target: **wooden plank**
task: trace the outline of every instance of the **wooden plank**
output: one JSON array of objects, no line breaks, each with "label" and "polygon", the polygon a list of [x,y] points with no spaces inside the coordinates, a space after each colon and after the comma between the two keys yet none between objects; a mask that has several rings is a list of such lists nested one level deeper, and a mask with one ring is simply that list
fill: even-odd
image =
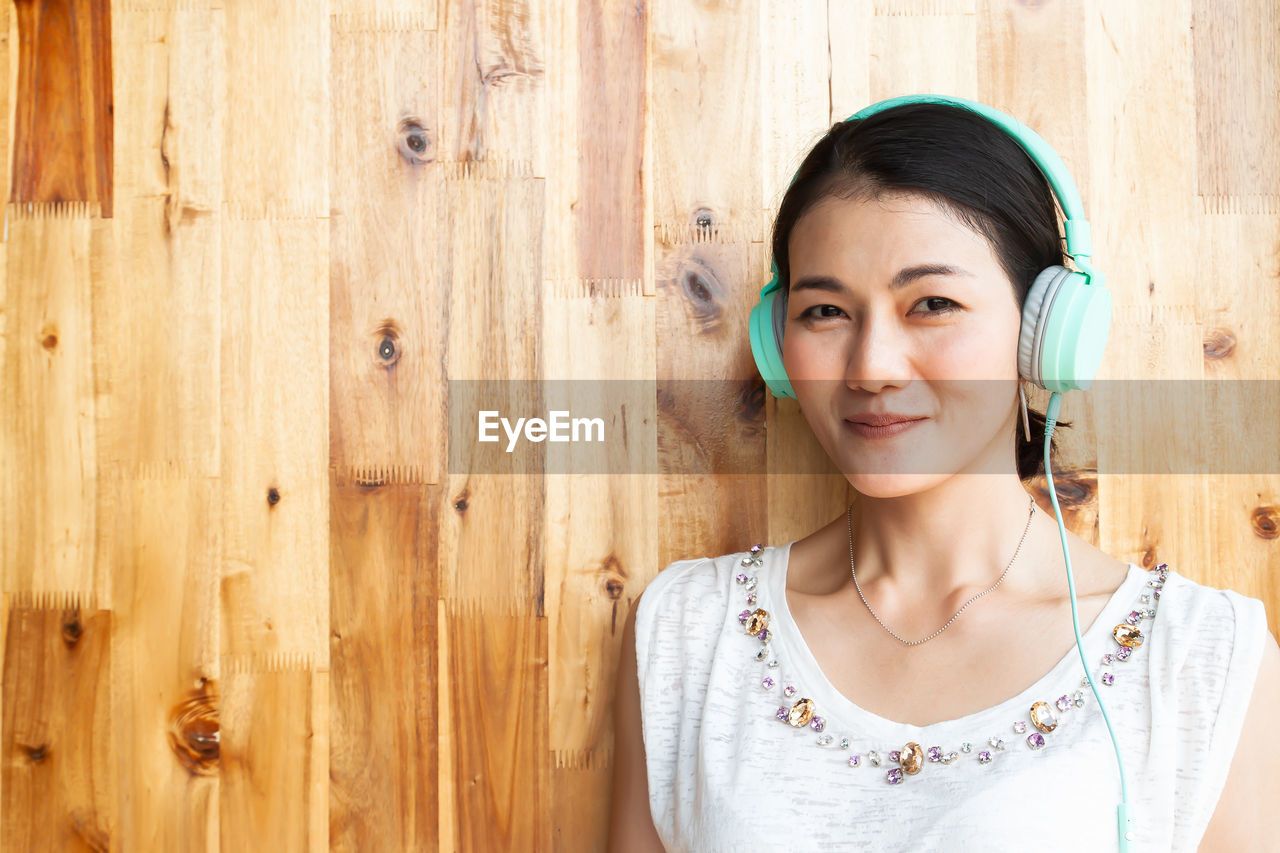
[{"label": "wooden plank", "polygon": [[221,648],[224,655],[294,654],[308,657],[327,667],[328,571],[328,314],[327,221],[302,219],[246,220],[228,218],[223,224],[220,384],[222,434],[220,442],[223,527]]},{"label": "wooden plank", "polygon": [[331,636],[331,728],[329,844],[331,850],[437,850],[441,820],[453,820],[437,810],[437,749],[438,655],[436,522],[444,495],[440,489],[400,484],[372,486],[334,484],[332,491]]},{"label": "wooden plank", "polygon": [[659,242],[669,245],[691,242],[695,233],[728,242],[760,242],[763,238],[760,153],[761,127],[757,105],[760,92],[760,9],[757,4],[713,5],[669,3],[656,6],[651,17],[652,84],[650,98],[654,223]]},{"label": "wooden plank", "polygon": [[1219,4],[1204,0],[1192,0],[1190,38],[1193,58],[1195,96],[1196,186],[1206,211],[1280,214],[1280,157],[1259,155],[1258,141],[1280,138],[1280,113],[1275,106],[1280,88],[1280,65],[1276,61],[1276,42],[1280,27],[1280,8],[1266,0]]},{"label": "wooden plank", "polygon": [[448,797],[442,803],[442,814],[452,815],[451,839],[440,846],[464,851],[529,850],[543,846],[552,834],[547,743],[546,667],[547,663],[547,620],[528,611],[524,601],[495,599],[445,602],[446,612],[438,627],[447,638],[447,658],[441,658],[442,684],[441,703],[447,706],[447,750],[449,757]]},{"label": "wooden plank", "polygon": [[109,0],[15,0],[14,11],[18,39],[17,80],[14,107],[12,183],[8,200],[16,202],[89,202],[108,219],[113,212],[113,107],[111,10]]},{"label": "wooden plank", "polygon": [[328,216],[327,184],[316,175],[328,176],[331,151],[324,129],[329,121],[330,52],[328,46],[329,21],[327,4],[303,0],[281,0],[269,3],[230,3],[222,9],[225,42],[226,119],[218,129],[222,132],[224,198],[235,218],[315,218]]},{"label": "wooden plank", "polygon": [[545,123],[546,118],[545,41],[543,26],[549,10],[559,5],[542,0],[502,0],[498,2],[477,2],[473,0],[439,0],[440,59],[438,68],[441,104],[439,142],[441,161],[459,163],[481,161],[519,163],[514,169],[542,177],[547,174]]},{"label": "wooden plank", "polygon": [[428,31],[374,31],[372,23],[335,19],[361,27],[354,31],[336,30],[332,33],[334,170],[330,179],[331,409],[330,464],[339,470],[341,480],[386,483],[438,483],[446,465],[446,395],[444,364],[448,334],[448,291],[439,277],[437,234],[443,209],[439,153],[436,79],[421,70],[438,66],[436,34]]},{"label": "wooden plank", "polygon": [[93,551],[97,512],[92,483],[98,472],[97,434],[94,429],[96,398],[93,371],[92,260],[94,256],[93,217],[97,215],[85,202],[9,206],[5,316],[4,375],[0,381],[0,408],[3,412],[4,480],[0,484],[0,575],[5,592],[61,591],[87,595],[103,593],[94,569]]},{"label": "wooden plank", "polygon": [[40,593],[15,596],[9,599],[3,667],[3,801],[0,807],[0,836],[11,849],[110,850],[117,842],[110,691],[112,672],[109,655],[112,615],[78,594]]},{"label": "wooden plank", "polygon": [[268,849],[275,851],[323,851],[328,849],[328,673],[314,670],[314,662],[302,655],[281,654],[224,658],[222,667],[221,732],[220,842],[223,850]]},{"label": "wooden plank", "polygon": [[100,484],[100,501],[110,534],[100,543],[105,563],[110,567],[113,592],[111,668],[113,739],[118,745],[119,815],[118,849],[153,849],[218,850],[220,745],[219,648],[219,491],[215,479],[174,477],[165,479],[103,479]]}]

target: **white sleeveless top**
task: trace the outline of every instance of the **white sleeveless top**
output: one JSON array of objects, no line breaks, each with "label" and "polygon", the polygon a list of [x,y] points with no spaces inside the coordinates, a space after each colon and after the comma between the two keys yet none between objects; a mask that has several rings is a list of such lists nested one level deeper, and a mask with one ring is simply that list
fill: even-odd
[{"label": "white sleeveless top", "polygon": [[[792,620],[783,594],[791,544],[759,550],[755,563],[741,564],[750,552],[674,561],[647,585],[636,612],[637,659],[651,814],[667,851],[778,850],[1117,851],[1116,808],[1122,797],[1115,751],[1075,646],[1042,678],[1021,693],[981,712],[922,727],[899,723],[868,712],[838,692],[822,672]],[[1221,794],[1256,679],[1268,629],[1263,602],[1229,590],[1211,589],[1165,568],[1165,579],[1130,562],[1128,575],[1092,625],[1081,627],[1086,658],[1121,747],[1135,832],[1130,851],[1195,851]],[[766,641],[748,632],[744,620],[758,608],[769,613]],[[1116,627],[1133,623],[1143,639],[1123,653]],[[915,741],[925,754],[919,766],[894,752]],[[1053,720],[1037,715],[1043,733],[1029,714],[1036,701],[1045,702]],[[803,724],[801,699],[811,699],[813,719]],[[956,677],[980,678],[992,660]],[[756,601],[748,605],[749,582],[754,576]],[[920,768],[903,774],[904,762]]]}]

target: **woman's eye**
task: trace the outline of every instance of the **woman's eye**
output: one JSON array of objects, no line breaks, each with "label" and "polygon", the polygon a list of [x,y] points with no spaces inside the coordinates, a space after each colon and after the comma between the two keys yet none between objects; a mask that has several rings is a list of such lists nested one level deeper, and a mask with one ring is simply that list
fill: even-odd
[{"label": "woman's eye", "polygon": [[813,313],[825,308],[829,308],[840,313],[841,309],[836,306],[828,304],[821,304],[812,306],[801,313],[798,319],[806,319],[810,318],[819,319],[828,319],[837,316],[832,314],[817,314]]},{"label": "woman's eye", "polygon": [[916,305],[925,305],[931,303],[937,303],[944,306],[935,310],[927,310],[924,313],[934,316],[944,315],[958,309],[958,304],[951,300],[944,297],[928,297],[919,301]]}]

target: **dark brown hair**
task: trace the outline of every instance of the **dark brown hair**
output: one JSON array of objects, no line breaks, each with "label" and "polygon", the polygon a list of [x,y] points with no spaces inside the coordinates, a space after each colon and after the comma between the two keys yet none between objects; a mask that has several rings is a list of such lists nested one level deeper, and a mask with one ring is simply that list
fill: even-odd
[{"label": "dark brown hair", "polygon": [[[790,233],[801,216],[825,198],[868,199],[896,193],[923,195],[989,241],[1011,284],[1020,309],[1037,274],[1048,265],[1065,265],[1064,242],[1060,235],[1055,197],[1043,173],[1017,141],[990,121],[965,108],[933,103],[914,103],[895,106],[863,118],[836,122],[808,153],[780,204],[771,239],[784,308],[790,285],[788,243]],[[1023,481],[1043,473],[1044,414],[1029,407],[1032,441],[1026,441],[1019,421],[1015,438],[1017,473]],[[1057,441],[1052,444],[1051,459],[1057,463]],[[1071,423],[1059,420],[1057,427],[1069,427]]]}]

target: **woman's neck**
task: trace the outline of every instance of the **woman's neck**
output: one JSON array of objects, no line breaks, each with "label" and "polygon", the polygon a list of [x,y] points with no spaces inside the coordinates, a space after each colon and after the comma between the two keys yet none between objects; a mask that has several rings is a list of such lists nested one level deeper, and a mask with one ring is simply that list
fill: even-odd
[{"label": "woman's neck", "polygon": [[[1030,496],[1017,478],[976,476],[954,477],[930,490],[890,499],[859,496],[852,509],[855,566],[860,587],[881,590],[881,600],[887,595],[912,601],[940,601],[953,593],[970,595],[992,586],[1009,566],[1001,587],[1038,589],[1045,579],[1027,566],[1042,562],[1046,515],[1033,507]],[[848,548],[848,523],[844,528],[846,559]]]}]

